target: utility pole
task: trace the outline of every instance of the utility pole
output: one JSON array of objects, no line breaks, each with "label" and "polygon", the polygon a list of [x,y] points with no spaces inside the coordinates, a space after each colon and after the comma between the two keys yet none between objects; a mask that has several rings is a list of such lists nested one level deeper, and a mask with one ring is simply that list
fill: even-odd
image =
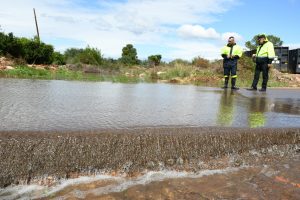
[{"label": "utility pole", "polygon": [[38,40],[40,43],[40,38],[38,25],[37,20],[35,9],[36,8],[33,8],[35,20],[36,28]]}]

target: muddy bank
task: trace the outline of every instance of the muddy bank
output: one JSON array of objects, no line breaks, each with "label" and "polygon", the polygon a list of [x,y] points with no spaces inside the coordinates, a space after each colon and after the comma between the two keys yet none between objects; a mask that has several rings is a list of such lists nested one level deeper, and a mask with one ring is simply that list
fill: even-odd
[{"label": "muddy bank", "polygon": [[[29,183],[37,179],[42,179],[45,177],[51,177],[55,179],[64,178],[68,178],[77,173],[90,174],[94,174],[102,171],[126,173],[130,175],[144,171],[145,169],[154,170],[159,170],[163,168],[179,170],[190,170],[195,171],[207,168],[214,169],[225,167],[217,162],[212,162],[217,158],[270,147],[291,144],[291,148],[298,148],[297,145],[300,144],[300,128],[288,129],[250,129],[228,128],[146,128],[144,129],[107,130],[84,132],[68,132],[64,133],[56,132],[0,132],[0,186],[4,187],[11,184],[25,183]],[[230,164],[237,166],[243,163],[237,159]],[[202,163],[211,163],[207,165]]]}]

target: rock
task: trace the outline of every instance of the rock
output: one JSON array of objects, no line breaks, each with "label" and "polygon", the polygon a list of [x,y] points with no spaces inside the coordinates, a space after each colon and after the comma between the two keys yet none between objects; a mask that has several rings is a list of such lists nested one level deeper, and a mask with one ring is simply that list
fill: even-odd
[{"label": "rock", "polygon": [[168,159],[167,162],[167,164],[172,166],[172,164],[173,166],[175,162],[174,159]]},{"label": "rock", "polygon": [[160,71],[156,73],[158,74],[157,75],[165,74],[167,72]]},{"label": "rock", "polygon": [[35,66],[35,69],[43,69],[44,71],[44,67],[42,66]]},{"label": "rock", "polygon": [[15,68],[11,66],[10,66],[6,66],[5,69],[7,70],[11,70]]},{"label": "rock", "polygon": [[182,81],[178,78],[173,78],[168,82],[173,83],[180,83]]},{"label": "rock", "polygon": [[49,66],[49,70],[54,71],[56,70],[56,67],[51,66],[50,68]]},{"label": "rock", "polygon": [[180,157],[179,157],[176,162],[178,165],[183,165],[184,162],[182,158]]},{"label": "rock", "polygon": [[133,163],[132,161],[129,161],[125,163],[122,168],[124,172],[127,172],[125,173],[129,172],[130,168],[132,167]]},{"label": "rock", "polygon": [[149,161],[148,163],[147,161],[147,167],[152,168],[156,167],[155,166],[155,163],[153,161]]}]

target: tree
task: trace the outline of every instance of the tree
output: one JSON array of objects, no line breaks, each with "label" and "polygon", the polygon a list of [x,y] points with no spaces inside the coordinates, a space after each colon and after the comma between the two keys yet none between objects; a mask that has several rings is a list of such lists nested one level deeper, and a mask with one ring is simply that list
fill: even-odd
[{"label": "tree", "polygon": [[21,43],[20,43],[18,38],[13,35],[13,33],[6,34],[2,32],[0,32],[0,54],[5,55],[9,55],[15,57],[21,57],[22,55],[22,47]]},{"label": "tree", "polygon": [[133,46],[132,44],[127,44],[124,48],[123,46],[122,53],[121,62],[126,65],[130,66],[138,64],[139,62],[137,55],[137,51],[136,50]]},{"label": "tree", "polygon": [[160,64],[162,56],[160,55],[152,55],[148,57],[148,61],[151,66],[158,66]]},{"label": "tree", "polygon": [[[256,48],[258,44],[257,40],[258,36],[259,35],[255,35],[252,39],[251,41],[247,41],[245,44],[245,45],[249,50],[253,50],[256,49]],[[282,46],[283,42],[280,38],[281,37],[279,37],[272,35],[267,35],[268,40],[274,44],[274,46]]]}]

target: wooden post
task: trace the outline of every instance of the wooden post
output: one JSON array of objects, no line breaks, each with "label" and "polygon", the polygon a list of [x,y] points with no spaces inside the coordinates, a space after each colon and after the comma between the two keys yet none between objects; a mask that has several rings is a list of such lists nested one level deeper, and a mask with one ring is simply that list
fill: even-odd
[{"label": "wooden post", "polygon": [[40,38],[38,25],[37,20],[35,9],[36,8],[33,8],[35,20],[36,28],[38,40],[40,43]]}]

